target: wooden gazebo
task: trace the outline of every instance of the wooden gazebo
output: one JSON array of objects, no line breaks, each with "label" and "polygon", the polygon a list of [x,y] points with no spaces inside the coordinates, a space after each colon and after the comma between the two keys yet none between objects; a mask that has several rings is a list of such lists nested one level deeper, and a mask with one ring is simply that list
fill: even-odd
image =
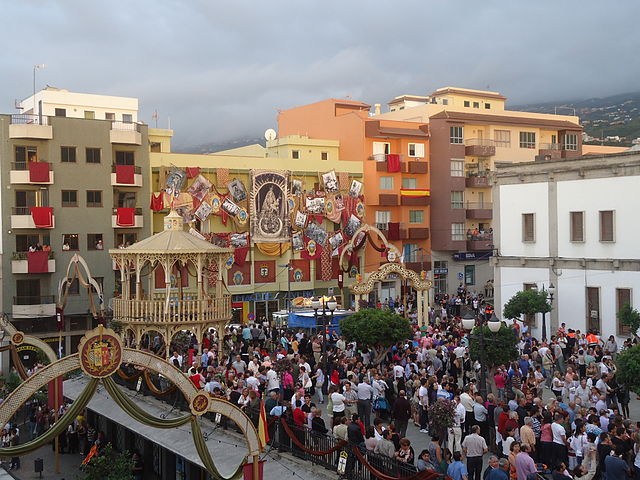
[{"label": "wooden gazebo", "polygon": [[[189,330],[201,341],[203,333],[210,328],[215,328],[219,339],[223,338],[224,327],[232,317],[230,295],[223,294],[223,281],[224,263],[233,249],[218,247],[185,231],[183,218],[173,210],[165,217],[163,231],[125,248],[110,249],[109,254],[120,270],[122,289],[121,297],[113,299],[113,319],[124,324],[123,331],[125,338],[132,335],[138,345],[143,336],[151,332],[157,332],[164,336],[167,358],[170,354],[169,346],[174,335],[182,330]],[[164,272],[164,291],[155,294],[154,271],[160,267]],[[196,280],[195,288],[184,288],[182,277],[187,274],[195,276]],[[212,272],[215,276],[215,287],[208,289]],[[222,342],[218,341],[218,349],[222,349]],[[136,282],[133,290],[131,282]]]}]

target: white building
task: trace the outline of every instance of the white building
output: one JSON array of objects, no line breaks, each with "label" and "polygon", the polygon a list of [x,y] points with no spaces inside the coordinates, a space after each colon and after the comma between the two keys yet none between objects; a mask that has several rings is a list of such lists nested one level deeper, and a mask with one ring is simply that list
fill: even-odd
[{"label": "white building", "polygon": [[[494,208],[494,240],[498,255],[494,257],[496,313],[501,316],[504,304],[517,292],[534,286],[548,288],[551,282],[556,288],[551,315],[547,314],[547,336],[556,332],[559,324],[564,321],[568,327],[581,330],[596,329],[604,336],[615,335],[628,338],[630,332],[617,321],[616,313],[627,301],[640,310],[640,249],[637,244],[640,232],[640,152],[629,152],[620,154],[528,163],[497,165],[493,190]],[[534,337],[541,338],[541,314],[533,322]]]},{"label": "white building", "polygon": [[18,108],[26,115],[59,116],[77,118],[109,120],[126,123],[134,123],[138,121],[138,98],[133,98],[71,92],[67,90],[53,87],[47,87],[19,102]]}]

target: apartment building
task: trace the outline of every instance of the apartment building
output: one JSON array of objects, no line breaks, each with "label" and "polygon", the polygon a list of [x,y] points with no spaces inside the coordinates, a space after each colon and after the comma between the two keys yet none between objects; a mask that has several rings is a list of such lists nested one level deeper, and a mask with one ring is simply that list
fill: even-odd
[{"label": "apartment building", "polygon": [[[561,158],[515,165],[499,164],[496,169],[493,191],[494,239],[496,254],[491,259],[495,266],[496,296],[496,313],[500,318],[503,306],[517,291],[533,288],[548,290],[550,283],[555,287],[551,313],[546,316],[546,338],[557,330],[559,324],[563,322],[570,328],[582,330],[597,330],[606,338],[612,334],[626,339],[634,334],[617,320],[617,312],[627,303],[640,309],[640,258],[636,244],[637,215],[640,205],[637,189],[640,181],[640,153],[631,152],[618,154],[565,159]],[[533,335],[541,338],[542,317],[530,318]]]},{"label": "apartment building", "polygon": [[[210,154],[188,154],[171,152],[167,144],[163,152],[150,152],[153,197],[158,202],[153,213],[153,232],[161,231],[164,217],[172,206],[181,213],[194,233],[218,245],[235,248],[226,265],[225,287],[231,295],[235,322],[244,322],[256,319],[271,318],[273,313],[289,308],[287,298],[333,295],[348,308],[351,304],[351,297],[347,287],[354,282],[362,261],[361,255],[350,270],[344,271],[338,265],[338,257],[327,243],[324,249],[310,248],[308,225],[313,224],[316,232],[325,232],[329,241],[343,231],[348,219],[341,216],[333,217],[325,210],[312,212],[305,201],[322,199],[324,206],[335,193],[347,197],[352,181],[363,182],[362,162],[340,160],[340,143],[336,140],[323,140],[299,134],[268,140],[266,146],[252,145]],[[293,230],[280,240],[266,242],[253,238],[254,226],[258,220],[252,202],[253,195],[259,195],[259,183],[253,183],[252,170],[269,171],[286,179],[281,184],[287,191],[288,220]],[[166,195],[167,179],[183,176],[187,177],[177,196]],[[339,188],[336,192],[328,193],[322,175],[333,171]],[[160,272],[155,279],[154,288],[160,292],[165,292],[164,273]],[[227,213],[220,207],[228,201],[237,206],[238,212]],[[156,132],[150,132],[150,142],[158,142]],[[171,288],[179,288],[181,281],[174,276],[176,282]],[[208,207],[205,215],[198,208],[204,204]],[[182,288],[194,288],[187,279]],[[287,221],[281,214],[275,222]],[[193,185],[205,185],[198,189]]]},{"label": "apartment building", "polygon": [[[121,109],[107,106],[114,96],[92,105],[84,100],[73,106],[72,100],[78,96],[66,91],[70,99],[66,101],[50,102],[53,91],[46,89],[36,94],[37,104],[43,107],[37,114],[29,113],[0,115],[0,174],[4,187],[0,195],[2,236],[2,311],[10,316],[17,328],[57,344],[56,303],[60,301],[58,285],[66,275],[67,266],[74,255],[79,254],[86,260],[94,277],[101,283],[106,304],[117,290],[119,278],[107,253],[108,248],[134,242],[146,236],[151,218],[147,205],[150,193],[149,182],[149,143],[147,126],[136,122],[137,111]],[[92,324],[87,291],[76,281],[69,289],[65,307],[64,353],[74,352],[81,337]],[[99,112],[101,107],[116,114],[115,119],[90,117],[83,110]],[[66,116],[56,110],[64,105]]]},{"label": "apartment building", "polygon": [[444,87],[425,97],[402,95],[388,102],[389,112],[374,114],[371,119],[404,121],[420,125],[428,124],[429,138],[429,162],[431,189],[430,228],[435,293],[452,293],[462,283],[470,290],[491,295],[491,282],[494,272],[488,260],[494,252],[492,194],[489,174],[500,162],[515,163],[545,159],[562,160],[581,156],[582,129],[576,116],[553,115],[507,110],[505,97],[499,93],[450,87]]},{"label": "apartment building", "polygon": [[[371,118],[369,114],[371,106],[365,103],[349,100],[330,99],[282,111],[278,115],[279,133],[284,136],[303,134],[315,139],[334,139],[339,141],[339,152],[341,161],[357,162],[362,165],[365,187],[365,222],[377,226],[383,233],[402,253],[407,267],[418,272],[431,270],[430,239],[430,174],[427,161],[429,153],[429,134],[427,124],[418,122]],[[402,287],[399,279],[389,279],[378,286],[377,297],[382,300],[402,295]],[[366,245],[364,271],[371,272],[387,261],[372,245]]]}]

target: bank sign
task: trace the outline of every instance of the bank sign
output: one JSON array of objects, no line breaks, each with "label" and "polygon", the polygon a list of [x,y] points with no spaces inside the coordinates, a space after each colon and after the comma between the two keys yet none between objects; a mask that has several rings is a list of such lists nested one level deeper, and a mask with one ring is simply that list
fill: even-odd
[{"label": "bank sign", "polygon": [[492,251],[478,251],[476,252],[462,252],[454,253],[452,256],[454,261],[463,261],[486,260],[492,256]]}]

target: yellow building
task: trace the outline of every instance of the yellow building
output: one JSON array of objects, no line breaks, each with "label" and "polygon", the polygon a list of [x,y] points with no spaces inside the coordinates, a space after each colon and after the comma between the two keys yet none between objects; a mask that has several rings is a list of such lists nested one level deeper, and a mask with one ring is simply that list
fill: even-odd
[{"label": "yellow building", "polygon": [[[252,170],[265,170],[284,173],[287,179],[289,205],[296,213],[299,202],[305,202],[307,197],[325,196],[322,175],[333,171],[339,184],[339,193],[346,196],[353,178],[362,181],[362,162],[339,160],[339,141],[310,139],[304,136],[293,136],[267,141],[267,147],[253,145],[210,154],[171,153],[170,142],[171,132],[150,128],[150,143],[157,148],[150,153],[151,187],[157,203],[161,197],[164,205],[154,213],[152,233],[162,231],[163,221],[171,202],[186,219],[191,219],[192,232],[220,245],[225,244],[235,249],[235,256],[227,263],[226,285],[233,298],[235,321],[242,321],[269,317],[270,313],[287,308],[287,298],[289,290],[292,298],[331,293],[344,300],[345,307],[351,306],[346,287],[355,281],[356,270],[344,272],[338,267],[338,258],[323,251],[322,258],[309,254],[308,241],[302,234],[303,229],[295,227],[295,214],[290,215],[289,221],[305,241],[305,249],[293,250],[299,245],[291,236],[284,241],[271,243],[253,241],[252,233],[255,212],[252,211]],[[240,182],[247,198],[235,201],[241,212],[234,216],[215,211],[203,220],[193,214],[198,212],[192,194],[199,195],[193,185],[203,180],[211,185],[207,190],[206,202],[213,204],[234,198],[235,187],[231,183]],[[342,218],[337,223],[320,214],[307,218],[307,222],[320,226],[331,238],[344,227]],[[176,172],[187,177],[177,196],[161,193]],[[338,288],[338,275],[342,275],[344,290]],[[160,278],[155,288],[165,288]]]}]

